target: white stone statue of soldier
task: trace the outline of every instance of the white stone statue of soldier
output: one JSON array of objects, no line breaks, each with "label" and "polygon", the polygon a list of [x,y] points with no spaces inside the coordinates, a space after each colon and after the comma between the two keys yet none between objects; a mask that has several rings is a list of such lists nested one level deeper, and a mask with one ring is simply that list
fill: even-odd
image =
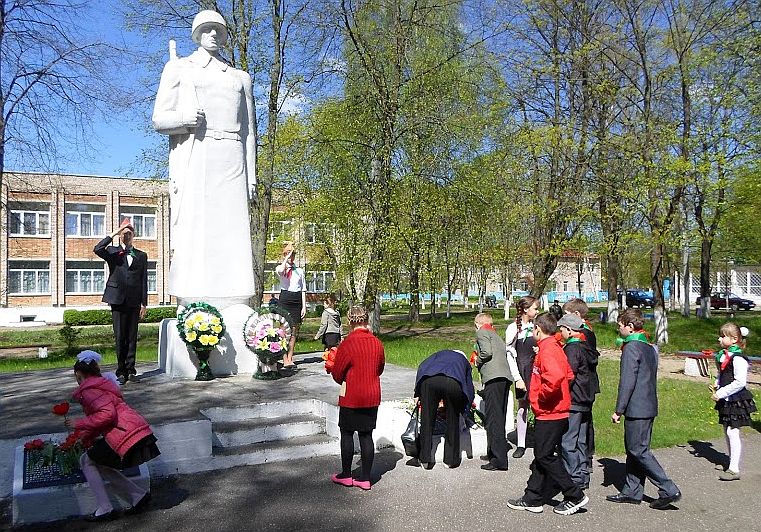
[{"label": "white stone statue of soldier", "polygon": [[238,304],[247,304],[254,291],[254,283],[248,205],[249,194],[255,184],[255,154],[256,138],[252,83],[249,75],[228,65],[219,56],[219,50],[227,41],[227,29],[223,17],[215,11],[205,10],[197,14],[192,23],[192,40],[201,46],[187,58],[171,59],[164,68],[156,98],[152,120],[155,130],[170,137],[169,169],[171,204],[170,248],[172,253],[169,276],[169,293],[176,297],[180,306],[202,300],[221,309]]}]

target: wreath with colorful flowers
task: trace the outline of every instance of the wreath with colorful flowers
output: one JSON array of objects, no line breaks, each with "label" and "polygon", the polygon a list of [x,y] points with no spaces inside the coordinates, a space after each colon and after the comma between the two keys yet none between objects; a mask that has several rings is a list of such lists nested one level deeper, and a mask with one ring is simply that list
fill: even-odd
[{"label": "wreath with colorful flowers", "polygon": [[225,332],[225,327],[221,313],[214,307],[204,302],[190,303],[178,316],[177,327],[182,340],[196,351],[210,351],[218,344]]},{"label": "wreath with colorful flowers", "polygon": [[291,324],[287,313],[276,308],[267,306],[255,311],[247,320],[243,329],[244,340],[248,348],[256,354],[262,364],[271,365],[281,358],[288,349],[288,342],[292,333]]}]

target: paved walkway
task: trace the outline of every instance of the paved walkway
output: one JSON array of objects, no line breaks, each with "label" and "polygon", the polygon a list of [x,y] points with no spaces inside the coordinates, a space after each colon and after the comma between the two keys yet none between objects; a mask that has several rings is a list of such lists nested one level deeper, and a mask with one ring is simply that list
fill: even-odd
[{"label": "paved walkway", "polygon": [[[761,482],[761,433],[744,431],[743,480],[727,483],[718,482],[713,466],[723,457],[724,442],[699,442],[655,452],[685,496],[676,509],[655,512],[646,506],[614,505],[603,500],[623,478],[622,458],[604,458],[597,461],[587,511],[570,517],[555,516],[547,506],[542,516],[509,510],[504,500],[521,494],[529,474],[530,452],[522,460],[510,460],[510,472],[481,472],[479,459],[466,460],[460,468],[451,471],[439,463],[431,472],[406,465],[407,459],[393,449],[377,453],[374,474],[377,482],[370,492],[333,485],[327,478],[340,466],[337,456],[245,467],[153,480],[154,503],[146,513],[103,524],[91,524],[76,520],[23,528],[19,530],[152,530],[209,531],[331,529],[358,530],[542,530],[572,527],[590,531],[620,529],[687,531],[714,529],[761,530],[757,517],[757,492]],[[274,383],[253,381],[248,377],[232,377],[209,383],[170,380],[147,365],[140,380],[125,386],[125,396],[154,424],[199,418],[198,409],[210,406],[236,406],[258,402],[310,396],[335,402],[337,388],[315,356],[301,356],[302,370],[292,377]],[[65,398],[75,386],[70,370],[53,370],[31,374],[0,376],[0,438],[10,438],[61,430],[60,420],[49,413],[50,405]],[[388,365],[383,381],[385,399],[405,399],[411,395],[414,371]],[[9,499],[2,501],[0,529],[9,526]],[[648,486],[647,493],[655,497],[655,488]]]}]

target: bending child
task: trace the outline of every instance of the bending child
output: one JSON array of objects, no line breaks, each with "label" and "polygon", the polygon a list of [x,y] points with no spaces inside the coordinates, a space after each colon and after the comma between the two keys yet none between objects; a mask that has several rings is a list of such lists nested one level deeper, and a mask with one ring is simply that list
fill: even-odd
[{"label": "bending child", "polygon": [[131,505],[123,513],[131,514],[143,511],[151,500],[150,491],[146,491],[122,474],[121,470],[137,466],[160,455],[152,430],[144,418],[126,404],[119,387],[115,382],[101,375],[99,364],[101,357],[97,352],[87,350],[80,353],[74,366],[74,373],[79,386],[73,394],[73,399],[81,403],[85,414],[84,418],[75,420],[67,419],[65,425],[80,432],[84,446],[93,445],[80,458],[81,469],[95,496],[97,507],[93,513],[85,518],[89,521],[104,521],[117,517],[105,486],[104,477]]}]

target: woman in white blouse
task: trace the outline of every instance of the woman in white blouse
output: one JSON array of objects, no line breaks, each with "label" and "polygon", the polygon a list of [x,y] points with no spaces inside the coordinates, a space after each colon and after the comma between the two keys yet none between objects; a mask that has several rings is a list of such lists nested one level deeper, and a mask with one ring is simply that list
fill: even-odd
[{"label": "woman in white blouse", "polygon": [[292,369],[296,366],[293,360],[295,345],[300,326],[306,312],[306,290],[304,270],[295,264],[296,253],[292,242],[286,242],[282,253],[283,261],[275,269],[280,281],[280,290],[279,305],[290,314],[292,325],[292,332],[287,353],[283,359],[283,368]]}]

